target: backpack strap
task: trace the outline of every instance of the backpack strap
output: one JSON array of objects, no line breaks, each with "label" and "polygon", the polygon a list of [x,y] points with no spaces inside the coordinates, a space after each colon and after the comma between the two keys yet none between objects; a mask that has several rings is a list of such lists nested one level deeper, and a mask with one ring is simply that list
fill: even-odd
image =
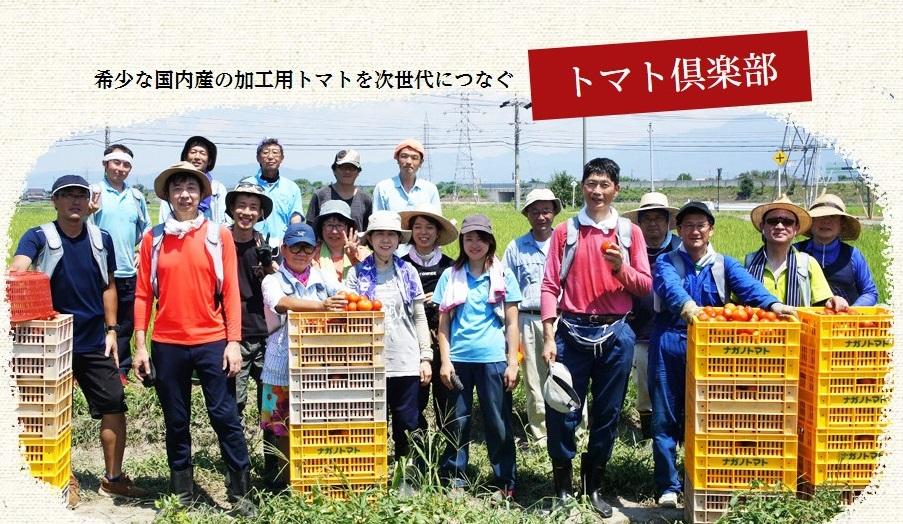
[{"label": "backpack strap", "polygon": [[623,264],[630,264],[629,250],[632,244],[632,229],[633,225],[631,221],[624,217],[618,217],[617,224],[617,238],[619,245],[624,248],[622,251]]},{"label": "backpack strap", "polygon": [[222,304],[222,289],[224,276],[223,263],[223,252],[221,238],[221,225],[212,221],[208,221],[205,245],[213,263],[214,271],[216,279],[215,304]]},{"label": "backpack strap", "polygon": [[61,239],[53,221],[40,225],[40,230],[44,233],[45,239],[45,246],[38,255],[34,263],[35,267],[40,271],[51,277],[63,255]]},{"label": "backpack strap", "polygon": [[135,202],[138,212],[139,221],[144,225],[142,232],[148,228],[150,224],[150,220],[145,197],[141,191],[133,186],[129,188],[131,195]]},{"label": "backpack strap", "polygon": [[107,266],[107,252],[103,245],[102,233],[99,227],[92,223],[85,223],[94,259],[97,265],[100,270],[102,279],[105,285],[109,285],[109,269]]},{"label": "backpack strap", "polygon": [[[716,253],[714,262],[711,269],[712,277],[715,282],[718,294],[723,304],[728,303],[728,294],[725,270],[724,256],[720,253]],[[686,268],[684,260],[677,250],[673,250],[666,254],[677,272],[682,281],[686,276]],[[661,299],[657,293],[653,293],[654,304],[653,302],[654,311],[661,312]]]},{"label": "backpack strap", "polygon": [[567,233],[559,276],[560,283],[563,288],[568,271],[573,263],[579,238],[579,221],[576,215],[567,221]]},{"label": "backpack strap", "polygon": [[159,298],[159,292],[157,276],[158,260],[164,234],[164,224],[162,223],[153,227],[151,232],[152,236],[152,247],[151,256],[150,277],[152,290],[155,298]]}]

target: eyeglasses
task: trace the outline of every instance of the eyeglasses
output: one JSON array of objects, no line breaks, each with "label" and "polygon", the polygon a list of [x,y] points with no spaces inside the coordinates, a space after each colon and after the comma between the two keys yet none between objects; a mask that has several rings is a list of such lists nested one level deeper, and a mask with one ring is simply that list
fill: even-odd
[{"label": "eyeglasses", "polygon": [[307,245],[302,243],[299,243],[288,247],[288,250],[293,254],[300,254],[302,253],[306,255],[311,255],[315,252],[315,247]]},{"label": "eyeglasses", "polygon": [[71,200],[88,199],[90,195],[86,192],[82,191],[60,191],[57,195],[58,198],[70,199]]},{"label": "eyeglasses", "polygon": [[771,227],[773,227],[779,224],[783,225],[785,227],[790,227],[796,225],[797,221],[793,218],[785,217],[773,217],[765,220],[766,224]]}]

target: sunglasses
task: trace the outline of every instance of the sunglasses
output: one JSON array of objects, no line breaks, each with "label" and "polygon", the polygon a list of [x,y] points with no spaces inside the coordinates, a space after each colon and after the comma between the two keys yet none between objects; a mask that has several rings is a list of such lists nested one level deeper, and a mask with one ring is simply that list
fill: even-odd
[{"label": "sunglasses", "polygon": [[289,246],[288,249],[292,254],[298,254],[303,253],[307,255],[313,254],[315,250],[315,246],[311,246],[301,243],[299,243],[292,246]]},{"label": "sunglasses", "polygon": [[773,227],[780,224],[786,227],[790,227],[796,225],[797,221],[793,218],[781,217],[773,217],[765,220],[766,224]]}]

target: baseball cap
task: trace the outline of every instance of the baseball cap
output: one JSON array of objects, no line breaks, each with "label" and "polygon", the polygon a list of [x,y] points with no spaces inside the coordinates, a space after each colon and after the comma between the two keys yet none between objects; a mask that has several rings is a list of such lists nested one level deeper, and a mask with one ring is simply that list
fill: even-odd
[{"label": "baseball cap", "polygon": [[336,153],[332,167],[334,169],[338,166],[348,164],[355,166],[357,169],[362,170],[360,155],[358,152],[352,149],[343,149]]},{"label": "baseball cap", "polygon": [[300,243],[305,243],[311,246],[316,246],[316,238],[312,227],[306,223],[301,223],[294,223],[289,225],[283,238],[283,243],[287,246],[293,246]]},{"label": "baseball cap", "polygon": [[482,231],[487,233],[493,235],[492,225],[490,220],[487,216],[480,214],[476,214],[464,218],[460,232],[461,235],[474,231]]},{"label": "baseball cap", "polygon": [[680,224],[684,216],[689,213],[694,212],[700,213],[706,215],[709,220],[710,224],[715,225],[715,218],[705,203],[697,201],[690,201],[683,205],[677,213],[676,216],[676,222]]},{"label": "baseball cap", "polygon": [[549,374],[543,386],[543,395],[546,402],[550,407],[556,411],[563,413],[575,412],[581,409],[582,405],[580,399],[572,385],[572,378],[570,372],[564,364],[557,362],[552,362],[549,367]]},{"label": "baseball cap", "polygon": [[59,191],[65,188],[74,187],[82,188],[90,193],[90,186],[84,178],[78,175],[64,175],[56,180],[52,186],[51,195],[55,195]]}]

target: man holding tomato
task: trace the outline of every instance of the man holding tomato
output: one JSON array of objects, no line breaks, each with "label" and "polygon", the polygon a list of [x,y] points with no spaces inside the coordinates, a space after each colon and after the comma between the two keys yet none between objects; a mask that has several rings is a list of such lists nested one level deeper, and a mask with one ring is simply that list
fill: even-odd
[{"label": "man holding tomato", "polygon": [[[715,252],[710,240],[714,233],[715,217],[703,202],[688,202],[676,214],[677,231],[682,243],[676,250],[660,255],[654,265],[653,282],[655,315],[650,337],[648,375],[652,405],[653,454],[655,483],[660,496],[658,502],[661,507],[676,507],[678,496],[682,489],[676,465],[676,444],[683,439],[687,325],[699,320],[705,320],[715,314],[724,315],[716,320],[748,321],[753,316],[758,320],[777,320],[779,315],[794,315],[796,310],[781,303],[736,260]],[[754,307],[735,306],[728,301],[732,292],[741,302]]]},{"label": "man holding tomato", "polygon": [[[652,285],[644,238],[639,227],[619,215],[611,205],[619,190],[619,166],[608,158],[595,158],[584,166],[582,185],[585,204],[577,216],[558,225],[552,233],[540,293],[540,314],[543,324],[544,346],[543,356],[546,362],[560,362],[570,371],[573,387],[583,405],[592,380],[588,451],[581,458],[583,488],[596,512],[606,519],[612,515],[612,507],[602,498],[604,470],[611,454],[617,433],[617,426],[631,368],[635,336],[625,318],[632,308],[632,298],[648,294]],[[572,462],[577,450],[575,432],[582,418],[581,405],[566,413],[546,408],[548,452],[552,461],[554,496],[561,500],[572,497]]]}]

